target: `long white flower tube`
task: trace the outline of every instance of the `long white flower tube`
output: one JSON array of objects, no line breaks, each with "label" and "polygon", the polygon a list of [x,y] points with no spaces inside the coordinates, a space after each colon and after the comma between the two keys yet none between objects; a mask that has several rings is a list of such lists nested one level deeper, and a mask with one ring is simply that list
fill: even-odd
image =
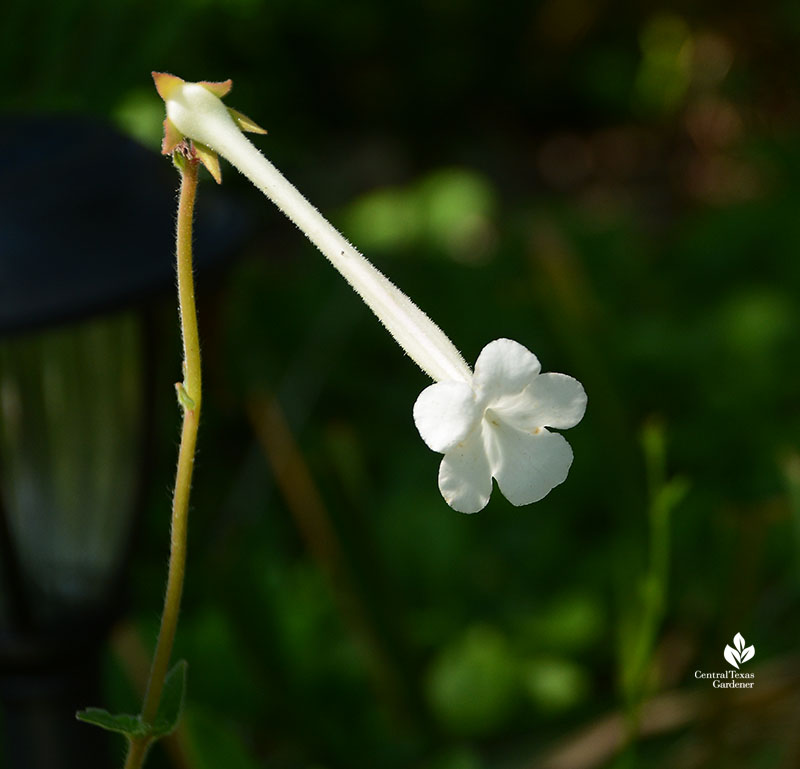
[{"label": "long white flower tube", "polygon": [[424,441],[433,450],[444,454],[439,471],[439,489],[450,507],[467,514],[482,509],[490,498],[493,477],[511,503],[521,505],[537,501],[565,479],[572,462],[572,450],[564,438],[545,428],[570,428],[581,420],[588,400],[580,383],[564,374],[541,374],[538,359],[520,344],[506,339],[496,340],[485,347],[476,364],[474,374],[447,336],[417,306],[357,251],[242,134],[242,130],[264,131],[243,115],[225,106],[220,99],[230,90],[231,81],[190,83],[171,75],[153,72],[157,90],[166,103],[164,153],[170,152],[185,138],[191,139],[197,154],[219,182],[220,176],[217,154],[225,158],[270,199],[302,230],[356,291],[413,360],[436,382],[421,393],[414,407],[414,420]]},{"label": "long white flower tube", "polygon": [[185,82],[172,77],[160,90],[165,98],[168,120],[182,135],[210,148],[230,162],[287,215],[345,278],[419,367],[436,381],[449,380],[469,381],[472,373],[463,358],[447,336],[405,295],[355,249],[243,134],[235,119],[219,98],[206,84]]}]

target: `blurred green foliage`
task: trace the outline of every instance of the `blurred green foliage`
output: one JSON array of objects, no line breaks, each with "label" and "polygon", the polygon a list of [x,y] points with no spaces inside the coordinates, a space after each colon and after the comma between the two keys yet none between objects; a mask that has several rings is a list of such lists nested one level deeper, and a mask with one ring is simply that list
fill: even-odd
[{"label": "blurred green foliage", "polygon": [[[800,16],[796,2],[643,4],[578,0],[423,2],[208,0],[12,3],[0,10],[0,60],[6,76],[3,109],[28,112],[78,111],[106,118],[154,149],[160,141],[161,105],[148,79],[154,68],[192,79],[235,79],[229,102],[270,129],[258,146],[447,332],[470,362],[491,338],[511,336],[537,352],[545,370],[570,372],[590,394],[586,419],[567,435],[577,457],[568,481],[535,506],[516,510],[496,493],[484,513],[466,518],[445,507],[436,488],[437,458],[422,445],[412,423],[410,406],[426,382],[319,255],[231,169],[223,168],[224,187],[252,211],[258,230],[222,286],[207,285],[200,306],[208,387],[193,500],[188,585],[176,652],[192,664],[184,738],[190,767],[479,769],[534,766],[549,747],[612,709],[634,708],[663,690],[698,691],[693,670],[723,670],[722,650],[737,631],[756,644],[756,661],[798,665],[798,493],[800,262],[800,101],[797,87]],[[784,699],[756,712],[718,694],[712,719],[699,718],[627,752],[628,765],[643,767],[789,767],[798,751]],[[178,362],[175,313],[163,310],[158,466],[132,572],[132,620],[149,646],[162,593],[170,480],[178,420],[171,388]],[[308,476],[282,486],[258,436],[251,403],[266,394],[276,397]],[[662,486],[684,478],[688,491],[670,506],[666,528],[655,525],[640,431],[655,418],[661,427]],[[124,655],[109,654],[108,706],[130,712],[137,704]],[[311,483],[321,505],[309,530],[299,523]],[[653,569],[652,548],[668,536],[668,569]],[[634,663],[618,644],[626,627],[637,650]],[[159,746],[151,758],[154,769],[173,761]]]}]

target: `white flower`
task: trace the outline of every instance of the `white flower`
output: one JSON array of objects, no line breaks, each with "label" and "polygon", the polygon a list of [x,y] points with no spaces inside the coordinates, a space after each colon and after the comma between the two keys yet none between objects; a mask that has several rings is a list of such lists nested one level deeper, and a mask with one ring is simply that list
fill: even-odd
[{"label": "white flower", "polygon": [[421,437],[432,450],[445,454],[439,469],[439,487],[446,502],[457,511],[471,513],[481,510],[488,503],[494,477],[503,494],[516,506],[537,502],[566,479],[573,457],[571,447],[561,435],[548,431],[547,427],[563,429],[575,426],[583,417],[587,402],[585,391],[576,379],[560,373],[541,373],[538,359],[522,345],[509,339],[499,339],[488,344],[480,354],[470,383],[447,381],[431,385],[420,394],[414,406],[414,418]]},{"label": "white flower", "polygon": [[166,105],[165,136],[161,151],[169,155],[185,137],[192,140],[196,155],[220,182],[219,154],[241,171],[299,227],[357,292],[409,356],[437,383],[423,391],[414,406],[414,418],[424,441],[433,449],[445,454],[439,470],[439,486],[447,503],[460,512],[475,512],[487,505],[494,476],[505,496],[516,506],[540,500],[555,486],[564,481],[572,461],[572,450],[562,437],[544,428],[568,428],[581,421],[587,398],[579,382],[563,374],[541,374],[537,358],[518,343],[501,338],[484,347],[473,373],[453,343],[432,320],[352,246],[244,136],[242,130],[264,132],[252,120],[221,103],[231,87],[231,81],[191,83],[165,73],[153,73],[157,88]]}]

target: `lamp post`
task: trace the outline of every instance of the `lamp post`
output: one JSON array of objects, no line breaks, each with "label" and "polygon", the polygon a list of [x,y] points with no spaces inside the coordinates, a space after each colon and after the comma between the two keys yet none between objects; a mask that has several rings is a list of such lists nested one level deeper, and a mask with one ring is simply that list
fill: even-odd
[{"label": "lamp post", "polygon": [[[0,700],[4,706],[5,746],[11,766],[39,769],[108,767],[104,733],[74,721],[76,709],[103,701],[97,689],[99,654],[110,627],[118,616],[137,507],[146,482],[149,388],[152,383],[144,310],[155,296],[174,284],[173,211],[177,177],[163,159],[107,127],[85,118],[3,120],[0,145],[10,149],[0,170]],[[200,271],[222,261],[241,239],[245,228],[237,209],[213,193],[199,200],[197,264]]]}]

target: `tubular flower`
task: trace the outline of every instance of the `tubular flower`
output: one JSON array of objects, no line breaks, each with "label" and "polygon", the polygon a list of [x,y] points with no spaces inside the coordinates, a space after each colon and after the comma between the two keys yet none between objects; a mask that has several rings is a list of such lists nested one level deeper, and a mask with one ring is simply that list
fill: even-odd
[{"label": "tubular flower", "polygon": [[545,427],[564,428],[578,424],[585,410],[586,396],[579,382],[563,374],[539,374],[540,366],[534,355],[517,343],[501,338],[484,347],[473,373],[455,346],[439,327],[360,253],[355,249],[245,137],[241,131],[265,132],[251,120],[221,103],[231,87],[231,81],[191,83],[164,73],[153,73],[156,87],[167,107],[163,153],[172,154],[184,139],[191,140],[196,154],[219,183],[221,177],[218,156],[223,156],[285,213],[345,278],[415,363],[437,383],[422,391],[414,407],[414,419],[427,446],[445,454],[439,470],[439,486],[446,501],[456,510],[473,513],[486,506],[494,477],[509,500],[518,506],[539,500],[565,479],[572,461],[572,451],[562,436],[549,432]]},{"label": "tubular flower", "polygon": [[573,459],[572,449],[561,435],[548,431],[547,427],[563,429],[575,426],[583,417],[587,402],[585,391],[576,379],[560,373],[540,373],[539,359],[519,343],[506,339],[498,339],[485,346],[477,360],[471,382],[439,382],[428,387],[419,396],[414,407],[414,418],[421,437],[431,449],[444,454],[439,471],[439,488],[446,502],[457,511],[471,513],[481,510],[489,501],[493,477],[509,501],[518,506],[536,502],[565,480]]}]

